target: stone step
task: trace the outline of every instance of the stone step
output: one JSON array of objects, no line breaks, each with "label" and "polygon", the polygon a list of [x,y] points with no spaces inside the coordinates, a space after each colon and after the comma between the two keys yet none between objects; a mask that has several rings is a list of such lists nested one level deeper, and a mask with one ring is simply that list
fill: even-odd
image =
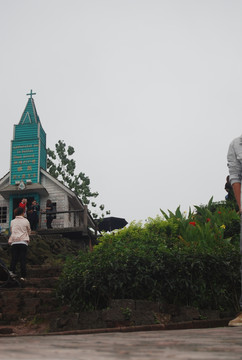
[{"label": "stone step", "polygon": [[59,308],[59,302],[56,298],[55,293],[53,289],[47,288],[18,288],[16,289],[5,289],[4,291],[0,290],[0,324],[1,322],[5,323],[9,321],[16,321],[27,316],[34,316],[40,314],[51,312]]},{"label": "stone step", "polygon": [[77,325],[78,314],[74,313],[67,316],[65,309],[60,308],[57,312],[57,310],[33,315],[27,315],[24,317],[12,320],[7,319],[3,320],[0,320],[0,336],[8,334],[29,334],[49,333],[54,332],[59,330],[59,325],[61,329],[72,323],[76,329]]},{"label": "stone step", "polygon": [[[37,266],[35,267],[31,266],[27,266],[27,277],[28,279],[35,278],[58,278],[61,274],[62,268],[60,267],[54,267],[56,268],[50,267],[43,267]],[[5,280],[5,275],[7,278],[7,273],[6,273],[3,271],[2,270],[0,274],[1,276],[1,281]],[[16,273],[20,278],[19,268],[17,268]]]},{"label": "stone step", "polygon": [[10,284],[11,287],[4,287],[0,288],[0,326],[7,326],[22,323],[31,319],[31,321],[38,321],[35,319],[41,319],[45,321],[51,318],[53,323],[56,316],[60,317],[62,313],[60,303],[56,298],[55,291],[62,268],[61,266],[35,265],[27,265],[27,280],[24,282],[20,282],[21,288],[15,283]]},{"label": "stone step", "polygon": [[56,267],[50,266],[44,266],[46,265],[38,266],[40,265],[33,266],[35,265],[29,266],[27,264],[27,272],[28,278],[40,278],[55,277],[60,276],[62,269],[62,267],[60,266],[54,266]]},{"label": "stone step", "polygon": [[33,277],[29,278],[22,284],[23,289],[24,288],[29,287],[41,289],[39,288],[47,288],[56,289],[56,288],[58,284],[59,277],[54,277],[36,278],[31,278]]}]

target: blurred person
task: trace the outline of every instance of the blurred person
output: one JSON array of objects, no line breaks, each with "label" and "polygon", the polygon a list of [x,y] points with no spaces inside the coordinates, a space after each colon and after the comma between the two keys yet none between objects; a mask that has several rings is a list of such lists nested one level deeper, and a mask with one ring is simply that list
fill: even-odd
[{"label": "blurred person", "polygon": [[8,242],[11,246],[11,255],[10,272],[11,276],[15,276],[16,268],[17,263],[20,262],[20,280],[26,280],[26,258],[28,245],[30,240],[29,235],[31,232],[30,224],[28,220],[24,216],[24,207],[19,207],[14,211],[15,217],[11,222],[10,226],[10,230],[11,234]]},{"label": "blurred person", "polygon": [[28,210],[28,219],[30,223],[31,230],[36,231],[34,230],[38,230],[37,229],[39,218],[39,213],[40,207],[36,200],[33,200],[31,205]]},{"label": "blurred person", "polygon": [[24,216],[27,217],[27,199],[25,198],[23,198],[19,204],[19,208],[20,207],[24,209]]},{"label": "blurred person", "polygon": [[52,214],[53,210],[53,205],[51,200],[49,198],[46,203],[46,211],[45,209],[46,214],[47,226],[48,229],[52,229],[52,224],[53,218],[54,218]]},{"label": "blurred person", "polygon": [[[234,195],[237,203],[240,214],[241,219],[240,224],[240,253],[242,257],[242,226],[241,205],[241,191],[242,169],[242,135],[236,138],[230,143],[228,151],[227,157],[229,172],[229,180],[232,186]],[[241,311],[236,318],[230,321],[228,325],[231,326],[242,326],[242,258],[241,259],[240,269],[241,279],[241,294],[239,303]]]}]

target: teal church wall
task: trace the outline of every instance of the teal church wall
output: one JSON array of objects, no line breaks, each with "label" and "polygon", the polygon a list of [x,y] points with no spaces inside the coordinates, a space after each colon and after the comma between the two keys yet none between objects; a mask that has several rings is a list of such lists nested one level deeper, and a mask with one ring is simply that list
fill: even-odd
[{"label": "teal church wall", "polygon": [[14,126],[14,137],[11,146],[11,161],[10,182],[12,186],[22,180],[25,184],[27,180],[31,180],[32,183],[40,183],[40,168],[46,170],[47,162],[46,139],[46,134],[41,125],[35,106],[33,98],[29,98],[19,124]]},{"label": "teal church wall", "polygon": [[[47,165],[46,134],[42,126],[38,115],[36,109],[34,101],[32,97],[33,94],[31,89],[30,97],[18,124],[14,126],[13,139],[11,143],[10,175],[10,184],[15,185],[22,181],[27,184],[27,180],[31,180],[32,184],[37,183],[41,184],[41,175],[40,171],[42,167],[46,171]],[[39,193],[29,193],[25,194],[20,191],[19,193],[15,191],[9,198],[9,223],[12,221],[14,209],[19,206],[18,205],[22,198],[26,197],[30,203],[33,199],[40,203],[40,197]]]}]

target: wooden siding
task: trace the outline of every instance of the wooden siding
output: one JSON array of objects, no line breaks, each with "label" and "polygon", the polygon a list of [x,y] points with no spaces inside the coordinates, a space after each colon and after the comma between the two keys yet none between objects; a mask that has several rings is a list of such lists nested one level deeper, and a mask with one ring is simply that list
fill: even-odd
[{"label": "wooden siding", "polygon": [[40,167],[46,170],[47,164],[46,139],[46,135],[39,121],[38,123],[26,123],[15,125],[14,138],[12,142],[11,169],[11,184],[15,184],[16,181],[31,179],[32,183],[38,183],[40,180]]},{"label": "wooden siding", "polygon": [[[42,175],[41,183],[47,190],[49,194],[48,197],[45,197],[41,198],[40,206],[42,210],[44,210],[46,206],[46,202],[48,198],[49,199],[54,203],[56,203],[56,210],[59,211],[64,211],[68,210],[68,196],[59,186],[49,179]],[[60,228],[73,226],[71,221],[69,221],[69,215],[67,214],[57,214],[55,219],[53,221],[52,226],[55,228]],[[46,225],[46,217],[44,213],[41,217],[41,222],[40,227],[45,229]]]},{"label": "wooden siding", "polygon": [[41,142],[40,149],[40,167],[44,169],[45,171],[47,167],[47,153],[45,145]]},{"label": "wooden siding", "polygon": [[1,223],[0,221],[0,225],[2,228],[2,232],[7,229],[9,229],[9,204],[8,200],[4,199],[0,194],[0,207],[7,207],[7,219],[6,223]]},{"label": "wooden siding", "polygon": [[39,122],[40,131],[39,135],[41,142],[43,145],[44,146],[46,146],[46,134],[42,127],[40,123]]},{"label": "wooden siding", "polygon": [[36,123],[31,123],[33,124],[28,123],[26,124],[15,125],[15,133],[14,140],[27,140],[34,139],[38,138],[38,124]]},{"label": "wooden siding", "polygon": [[35,107],[34,100],[32,97],[30,99],[29,97],[27,104],[23,113],[20,120],[19,124],[37,123],[39,122],[39,118]]},{"label": "wooden siding", "polygon": [[[18,192],[14,195],[10,195],[9,200],[4,199],[0,194],[0,206],[7,206],[7,223],[2,224],[0,223],[3,229],[8,229],[10,225],[10,221],[12,220],[13,210],[13,205],[16,207],[18,203],[18,198],[20,203],[20,201],[23,196],[27,198],[33,198],[39,202],[41,211],[40,214],[40,220],[39,229],[46,229],[46,214],[41,212],[46,210],[46,203],[47,199],[51,199],[52,203],[56,203],[56,211],[61,213],[56,213],[56,219],[54,219],[52,224],[53,228],[59,230],[63,229],[72,228],[87,229],[87,217],[85,221],[85,216],[87,216],[84,211],[84,207],[80,204],[73,194],[73,195],[66,190],[55,180],[46,176],[42,172],[41,179],[41,184],[46,188],[48,192],[48,196],[42,197],[44,196],[39,197],[39,194],[35,193],[30,193]],[[5,187],[9,181],[7,177],[6,180],[1,185],[1,187]]]}]

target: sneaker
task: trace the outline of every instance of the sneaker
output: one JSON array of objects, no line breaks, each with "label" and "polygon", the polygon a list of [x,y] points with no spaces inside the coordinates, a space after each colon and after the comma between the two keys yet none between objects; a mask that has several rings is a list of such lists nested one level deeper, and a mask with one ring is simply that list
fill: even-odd
[{"label": "sneaker", "polygon": [[21,276],[20,281],[24,281],[22,282],[26,281],[26,278],[22,277]]},{"label": "sneaker", "polygon": [[16,274],[11,271],[9,271],[9,273],[12,278],[16,278],[18,276]]},{"label": "sneaker", "polygon": [[229,326],[233,327],[238,326],[242,326],[242,311],[237,317],[229,322],[228,325]]}]

